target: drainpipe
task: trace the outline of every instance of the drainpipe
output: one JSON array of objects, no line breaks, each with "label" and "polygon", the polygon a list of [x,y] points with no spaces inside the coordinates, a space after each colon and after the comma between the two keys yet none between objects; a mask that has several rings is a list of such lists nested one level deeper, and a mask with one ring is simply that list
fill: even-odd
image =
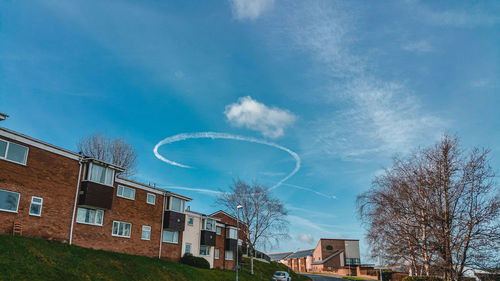
[{"label": "drainpipe", "polygon": [[77,202],[78,198],[78,194],[80,186],[81,177],[82,167],[82,161],[83,157],[80,157],[79,161],[79,168],[78,179],[76,187],[74,204],[72,218],[70,230],[69,243],[71,246],[72,242],[72,238],[74,226],[75,217]]},{"label": "drainpipe", "polygon": [[158,258],[161,259],[162,242],[163,230],[164,216],[165,210],[164,208],[166,195],[164,192],[163,197],[164,195],[162,202],[162,218],[161,227],[160,242]]}]

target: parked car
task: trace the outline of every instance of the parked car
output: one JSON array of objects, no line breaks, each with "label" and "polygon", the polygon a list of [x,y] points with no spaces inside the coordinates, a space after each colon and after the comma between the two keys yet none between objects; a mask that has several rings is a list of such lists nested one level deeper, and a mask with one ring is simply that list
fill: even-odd
[{"label": "parked car", "polygon": [[271,279],[271,281],[290,281],[292,280],[288,273],[289,272],[281,271],[276,271]]}]

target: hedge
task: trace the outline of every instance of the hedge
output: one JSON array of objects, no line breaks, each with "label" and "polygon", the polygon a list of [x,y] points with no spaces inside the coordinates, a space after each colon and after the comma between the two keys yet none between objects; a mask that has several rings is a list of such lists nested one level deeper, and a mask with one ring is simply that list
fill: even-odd
[{"label": "hedge", "polygon": [[210,269],[210,265],[208,261],[206,259],[199,257],[193,256],[192,254],[188,253],[186,253],[181,259],[181,263],[199,268]]},{"label": "hedge", "polygon": [[402,279],[404,281],[443,281],[443,279],[439,277],[433,276],[407,276]]}]

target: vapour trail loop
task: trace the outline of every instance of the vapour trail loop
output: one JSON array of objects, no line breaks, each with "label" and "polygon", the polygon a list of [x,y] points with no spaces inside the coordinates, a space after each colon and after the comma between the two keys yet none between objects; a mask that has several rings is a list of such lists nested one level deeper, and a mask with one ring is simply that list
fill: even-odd
[{"label": "vapour trail loop", "polygon": [[226,133],[208,132],[199,132],[195,133],[184,133],[168,137],[157,143],[154,149],[154,153],[156,157],[162,161],[171,165],[180,167],[185,168],[192,168],[192,167],[170,160],[162,156],[158,151],[161,146],[167,144],[190,139],[199,139],[203,138],[218,139],[224,139],[242,141],[260,144],[276,148],[286,152],[294,158],[296,162],[295,168],[286,176],[279,181],[273,186],[268,190],[272,190],[278,187],[295,174],[297,173],[301,166],[301,160],[297,153],[285,147],[272,142],[267,141],[250,137],[239,136]]}]

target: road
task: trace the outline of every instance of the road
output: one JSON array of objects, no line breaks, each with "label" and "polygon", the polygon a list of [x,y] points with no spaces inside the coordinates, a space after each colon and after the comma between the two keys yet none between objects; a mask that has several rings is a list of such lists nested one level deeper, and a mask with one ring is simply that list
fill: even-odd
[{"label": "road", "polygon": [[309,277],[314,281],[344,281],[347,279],[343,279],[334,277],[318,275],[308,274],[301,274],[308,277]]}]

